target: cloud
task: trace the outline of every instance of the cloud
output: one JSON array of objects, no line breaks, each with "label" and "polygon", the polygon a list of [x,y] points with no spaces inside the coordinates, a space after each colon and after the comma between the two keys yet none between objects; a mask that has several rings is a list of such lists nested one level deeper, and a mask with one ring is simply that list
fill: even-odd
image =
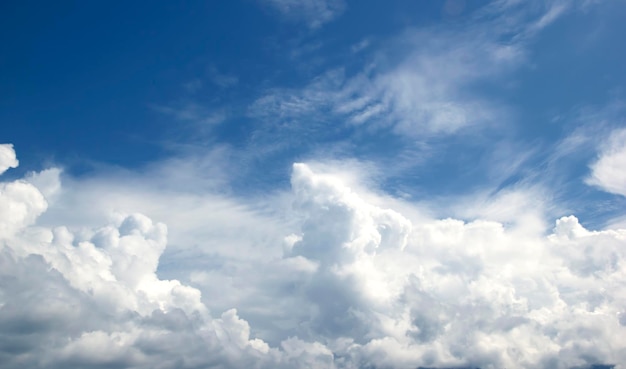
[{"label": "cloud", "polygon": [[[598,363],[626,363],[626,231],[623,219],[598,231],[561,208],[553,186],[530,185],[528,180],[505,188],[471,191],[461,179],[459,185],[470,195],[441,199],[424,194],[412,201],[386,193],[381,182],[399,172],[399,154],[386,164],[353,159],[333,159],[334,152],[320,150],[292,165],[290,176],[279,164],[270,168],[283,177],[260,189],[248,168],[259,164],[250,158],[264,150],[329,141],[335,150],[337,133],[347,133],[358,147],[360,136],[390,133],[414,144],[489,127],[502,127],[510,112],[472,89],[508,76],[526,62],[529,41],[568,10],[567,2],[534,3],[498,0],[475,14],[471,25],[459,22],[448,28],[413,29],[387,43],[377,54],[365,39],[350,50],[370,60],[359,68],[331,68],[300,88],[270,88],[247,109],[248,116],[264,123],[244,146],[246,154],[224,145],[196,151],[189,145],[175,156],[134,170],[104,167],[76,178],[56,167],[28,174],[23,179],[0,182],[0,360],[6,368],[327,368],[331,369],[444,367],[517,368],[599,368]],[[600,146],[586,183],[625,197],[626,130],[618,127]],[[317,28],[337,17],[345,6],[344,2],[265,0],[286,18]],[[518,154],[526,146],[499,142],[488,166],[495,183],[501,184],[544,152],[537,149]],[[601,135],[584,126],[560,141],[544,164],[549,172],[591,144]],[[226,113],[184,103],[158,109],[180,120],[211,125],[224,121]],[[11,144],[0,145],[0,174],[19,164]],[[214,71],[213,83],[224,88],[235,85],[237,78]],[[197,92],[201,84],[191,83],[188,92]],[[448,168],[432,166],[441,173]]]},{"label": "cloud", "polygon": [[176,106],[154,106],[155,110],[172,116],[178,120],[192,123],[199,130],[207,126],[213,126],[221,123],[226,120],[226,113],[221,110],[212,110],[193,102],[189,102]]},{"label": "cloud", "polygon": [[363,51],[369,47],[371,43],[369,39],[366,38],[357,43],[352,45],[350,48],[351,52],[355,54]]},{"label": "cloud", "polygon": [[[409,43],[415,52],[393,70],[383,73],[374,80],[376,94],[368,96],[369,103],[352,111],[354,121],[365,121],[392,126],[397,133],[414,137],[426,137],[434,135],[454,133],[463,128],[470,126],[479,126],[496,122],[502,113],[484,99],[468,94],[466,88],[469,84],[494,77],[509,62],[516,62],[518,57],[516,47],[498,45],[488,40],[462,40],[455,37],[417,34],[414,41]],[[449,45],[440,50],[437,45]]]},{"label": "cloud", "polygon": [[[455,367],[563,368],[625,362],[623,337],[626,332],[626,229],[586,230],[573,215],[557,219],[553,230],[543,222],[543,208],[532,205],[532,193],[516,192],[474,204],[474,221],[427,218],[428,208],[374,192],[358,174],[346,175],[340,163],[294,163],[290,189],[274,194],[265,202],[252,198],[237,198],[219,191],[220,186],[172,186],[168,172],[187,171],[184,182],[200,181],[206,168],[192,171],[172,162],[131,174],[109,173],[105,176],[71,180],[56,189],[59,170],[29,176],[41,180],[4,182],[0,194],[0,214],[0,359],[8,367],[32,367],[241,368],[253,365],[260,368]],[[51,205],[36,186],[59,195]],[[529,209],[514,210],[520,204],[529,204]],[[151,217],[168,221],[167,227]]]},{"label": "cloud", "polygon": [[239,79],[237,76],[223,73],[218,70],[215,66],[210,66],[208,70],[209,77],[212,82],[216,85],[222,88],[227,88],[235,86],[239,83]]},{"label": "cloud", "polygon": [[[312,312],[312,328],[335,340],[335,356],[362,360],[378,367],[440,366],[503,367],[569,367],[606,361],[623,362],[618,350],[607,349],[624,329],[620,319],[625,290],[619,286],[625,276],[623,272],[625,230],[586,231],[573,216],[557,220],[554,233],[546,238],[531,217],[517,219],[523,226],[505,226],[501,223],[487,220],[478,220],[468,223],[452,219],[413,222],[399,213],[369,204],[333,176],[313,172],[305,165],[299,164],[294,167],[292,186],[296,196],[296,209],[306,214],[300,240],[292,247],[294,252],[318,262],[320,266],[302,291],[316,308]],[[600,336],[601,344],[591,343]],[[599,295],[589,291],[602,291]]]},{"label": "cloud", "polygon": [[[528,46],[538,32],[557,20],[569,8],[562,3],[540,6],[506,4],[495,2],[469,16],[471,20],[454,26],[411,29],[380,44],[379,49],[370,53],[360,71],[349,73],[342,67],[332,68],[314,78],[309,84],[300,89],[270,89],[253,103],[249,110],[252,117],[277,121],[290,121],[302,126],[321,121],[335,125],[339,122],[345,122],[349,125],[372,128],[376,131],[390,129],[399,136],[422,140],[454,134],[469,129],[477,130],[484,127],[504,127],[511,116],[507,107],[493,102],[486,96],[476,92],[475,86],[496,81],[516,70],[527,61]],[[366,40],[356,46],[354,50],[361,50],[368,44]]]},{"label": "cloud", "polygon": [[290,21],[306,23],[309,28],[314,29],[321,27],[322,25],[331,21],[342,14],[347,4],[342,0],[261,0],[276,10],[285,18]]},{"label": "cloud", "polygon": [[591,172],[590,176],[587,180],[588,184],[596,186],[607,192],[626,196],[626,129],[617,129],[612,131],[608,140],[601,145],[599,158],[591,166]]},{"label": "cloud", "polygon": [[186,92],[190,93],[191,94],[195,93],[202,89],[203,85],[203,83],[201,79],[193,79],[183,84],[182,85],[182,86]]},{"label": "cloud", "polygon": [[[4,211],[0,213],[0,349],[3,366],[7,368],[30,367],[45,367],[49,368],[76,367],[192,368],[205,367],[238,368],[247,367],[254,363],[259,367],[285,367],[282,362],[291,362],[293,353],[270,348],[262,340],[250,337],[250,326],[239,317],[236,309],[229,309],[214,319],[201,300],[201,292],[176,280],[162,280],[156,274],[159,261],[167,242],[167,227],[141,214],[124,215],[116,222],[76,233],[63,226],[51,228],[32,225],[48,206],[44,197],[34,185],[23,181],[1,183],[0,204]],[[318,356],[328,354],[304,343],[297,352],[314,360]]]},{"label": "cloud", "polygon": [[16,155],[12,144],[0,144],[0,174],[4,173],[4,172],[10,168],[16,168],[20,162],[16,159]]}]

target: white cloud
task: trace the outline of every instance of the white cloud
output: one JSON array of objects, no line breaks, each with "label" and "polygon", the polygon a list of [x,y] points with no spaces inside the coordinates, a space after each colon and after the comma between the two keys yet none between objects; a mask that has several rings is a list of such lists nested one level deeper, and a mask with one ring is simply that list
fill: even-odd
[{"label": "white cloud", "polygon": [[8,237],[16,233],[21,229],[34,223],[38,216],[44,212],[47,208],[47,204],[42,194],[33,186],[23,181],[16,181],[7,183],[0,183],[0,218],[2,222],[0,226],[0,236]]},{"label": "white cloud", "polygon": [[591,174],[587,181],[588,184],[596,186],[607,192],[626,196],[626,129],[616,129],[610,135],[609,139],[604,143],[600,149],[600,155],[597,161],[591,165]]},{"label": "white cloud", "polygon": [[527,32],[537,32],[548,26],[557,20],[568,8],[568,4],[564,2],[556,2],[549,4],[548,11],[544,14],[529,27]]},{"label": "white cloud", "polygon": [[[231,308],[215,320],[201,300],[201,292],[176,280],[163,280],[156,275],[157,265],[166,245],[167,227],[140,214],[128,215],[107,226],[85,230],[80,235],[63,226],[52,228],[32,226],[36,219],[48,207],[44,198],[34,185],[21,181],[2,183],[0,225],[0,356],[5,368],[36,367],[82,367],[187,368],[208,367],[241,368],[256,363],[257,367],[283,367],[281,362],[289,360],[290,353],[273,349],[260,339],[251,338],[249,325]],[[299,350],[313,358],[328,354],[313,347]]]},{"label": "white cloud", "polygon": [[340,15],[344,10],[346,6],[344,0],[261,0],[275,9],[284,17],[289,20],[293,21],[306,23],[310,28],[315,29],[331,21]]},{"label": "white cloud", "polygon": [[[315,172],[305,165],[299,164],[294,167],[292,186],[296,196],[296,209],[305,215],[300,240],[293,246],[293,252],[318,262],[320,266],[301,290],[313,307],[308,328],[331,339],[329,346],[338,358],[348,358],[382,367],[448,366],[467,365],[487,368],[510,367],[552,367],[563,368],[605,361],[623,363],[622,351],[613,345],[625,329],[620,320],[626,295],[623,285],[626,230],[586,231],[573,216],[560,219],[553,234],[546,238],[541,224],[519,212],[504,211],[504,219],[518,218],[512,227],[495,221],[477,220],[470,223],[452,219],[414,222],[397,212],[369,204],[334,176]],[[496,203],[486,215],[500,215],[502,206]]]},{"label": "white cloud", "polygon": [[60,177],[62,170],[58,168],[50,168],[40,171],[42,172],[33,172],[28,174],[25,179],[28,182],[34,185],[45,197],[48,203],[53,202],[59,194],[61,187]]},{"label": "white cloud", "polygon": [[12,144],[0,144],[0,174],[4,173],[7,169],[17,167],[19,163],[17,159],[16,160],[16,155]]},{"label": "white cloud", "polygon": [[[183,368],[187,367],[332,368],[446,366],[541,368],[566,368],[602,362],[625,363],[623,336],[626,332],[626,229],[586,230],[574,216],[559,218],[552,233],[544,228],[542,208],[531,203],[534,193],[509,192],[496,199],[485,198],[473,205],[475,221],[429,218],[414,204],[372,192],[358,174],[344,174],[339,163],[294,164],[290,192],[273,195],[259,210],[261,202],[224,195],[213,187],[169,186],[167,175],[176,165],[136,173],[70,181],[44,216],[48,203],[35,185],[20,180],[1,184],[0,209],[13,209],[0,215],[0,358],[6,367],[90,367]],[[192,173],[182,167],[186,181],[202,180],[204,168]],[[167,226],[133,211],[141,211],[168,222]],[[32,182],[49,189],[50,180]],[[163,274],[177,274],[180,278],[163,279]],[[169,237],[174,251],[165,251]],[[51,225],[55,220],[71,226]]]},{"label": "white cloud", "polygon": [[[57,167],[26,175],[25,179],[0,183],[0,362],[7,368],[325,368],[470,367],[494,368],[586,368],[596,363],[626,363],[626,230],[615,225],[599,231],[587,230],[574,215],[548,220],[556,208],[548,188],[519,186],[492,193],[473,193],[454,205],[442,206],[444,200],[424,198],[417,204],[385,194],[375,183],[391,169],[353,160],[294,163],[289,189],[277,188],[270,193],[241,196],[229,187],[242,168],[232,165],[232,150],[221,146],[205,154],[189,153],[133,171],[109,168],[80,178],[63,177]],[[323,73],[302,90],[273,88],[248,108],[249,116],[273,122],[291,142],[310,139],[309,132],[323,129],[329,113],[346,124],[378,130],[388,126],[398,135],[416,138],[455,134],[467,128],[496,124],[507,112],[466,90],[472,85],[494,79],[523,64],[527,39],[556,20],[568,7],[555,1],[527,21],[506,17],[468,29],[412,31],[390,48],[408,46],[397,60],[378,61],[349,76],[340,68]],[[588,183],[626,197],[626,130],[618,129],[602,147]],[[303,21],[314,29],[338,16],[346,5],[341,1],[265,0],[288,19]],[[191,103],[160,109],[182,121],[216,124],[226,118]],[[584,131],[572,134],[556,149],[555,158],[569,155],[590,141]],[[506,147],[495,176],[507,177],[527,160],[525,155],[512,162]],[[12,145],[0,145],[0,174],[19,165]],[[238,82],[216,72],[213,82],[225,88]],[[522,6],[523,1],[498,1],[490,9]],[[366,41],[351,49],[356,53],[369,47]],[[506,44],[499,39],[508,32],[514,34]]]},{"label": "white cloud", "polygon": [[463,129],[490,126],[505,126],[510,117],[506,107],[494,104],[476,92],[473,85],[494,81],[523,65],[526,60],[528,43],[537,33],[559,18],[567,8],[563,3],[557,3],[544,7],[503,5],[495,2],[471,16],[473,21],[457,27],[435,27],[408,31],[383,43],[360,72],[347,76],[342,68],[331,69],[317,77],[301,89],[270,89],[250,107],[251,116],[272,121],[286,121],[304,126],[321,121],[345,121],[377,128],[391,127],[398,135],[421,139],[456,133]]}]

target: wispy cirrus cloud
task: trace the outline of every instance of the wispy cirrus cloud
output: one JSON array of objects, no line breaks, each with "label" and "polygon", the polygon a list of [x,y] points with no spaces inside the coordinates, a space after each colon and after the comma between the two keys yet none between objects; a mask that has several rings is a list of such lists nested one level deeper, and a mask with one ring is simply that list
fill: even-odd
[{"label": "wispy cirrus cloud", "polygon": [[349,74],[341,67],[323,73],[302,89],[274,89],[268,91],[251,106],[252,114],[262,117],[272,113],[279,119],[307,119],[314,120],[318,117],[349,124],[379,127],[389,127],[398,134],[415,138],[454,133],[465,128],[498,125],[507,120],[506,108],[477,93],[474,87],[479,84],[492,82],[516,70],[526,61],[526,46],[535,34],[553,22],[567,10],[567,5],[560,3],[544,7],[525,6],[518,4],[505,5],[498,2],[474,14],[471,21],[450,29],[434,27],[428,29],[410,30],[390,41],[377,51],[360,72]]},{"label": "wispy cirrus cloud", "polygon": [[551,189],[553,196],[558,197],[564,209],[587,214],[585,222],[601,227],[615,222],[620,215],[626,199],[611,194],[620,194],[619,183],[620,169],[619,165],[620,138],[624,123],[623,116],[625,106],[622,100],[613,98],[605,104],[580,106],[558,115],[555,122],[559,122],[563,132],[559,139],[548,144],[541,144],[533,150],[531,159],[524,165],[526,176],[525,183],[540,183]]},{"label": "wispy cirrus cloud", "polygon": [[[150,108],[168,118],[171,124],[167,126],[176,128],[168,128],[172,135],[193,137],[190,141],[196,141],[199,139],[206,139],[209,134],[219,125],[228,120],[229,116],[229,112],[224,108],[210,108],[193,100],[187,100],[181,103],[174,103],[167,105],[160,105],[152,104]],[[172,142],[171,137],[167,137],[165,142]]]},{"label": "wispy cirrus cloud", "polygon": [[261,2],[269,6],[278,12],[281,16],[290,21],[295,22],[302,22],[312,29],[316,29],[338,17],[346,9],[346,4],[344,0],[261,0]]},{"label": "wispy cirrus cloud", "polygon": [[[519,109],[500,97],[515,91],[522,82],[515,79],[525,70],[533,67],[533,45],[547,28],[569,13],[579,11],[578,5],[560,1],[542,2],[497,1],[477,10],[462,21],[450,24],[408,30],[384,41],[379,40],[363,51],[362,65],[352,61],[346,65],[329,69],[313,78],[304,87],[288,88],[275,87],[266,90],[248,109],[248,117],[266,124],[260,125],[256,137],[269,137],[263,134],[277,127],[291,137],[303,136],[303,140],[279,140],[284,148],[296,141],[299,149],[309,142],[326,143],[328,150],[339,149],[377,161],[391,178],[418,178],[432,175],[439,176],[446,168],[431,174],[417,169],[428,163],[452,164],[444,161],[449,150],[464,151],[468,157],[463,174],[477,186],[474,190],[496,193],[502,188],[522,180],[529,189],[538,183],[564,189],[564,169],[554,165],[571,165],[557,159],[558,151],[573,143],[574,138],[553,148],[546,142],[517,141],[514,131],[519,129]],[[385,137],[387,146],[379,146],[362,154],[358,149],[369,137]],[[329,132],[334,132],[335,141],[324,141]],[[592,145],[590,135],[585,135],[586,146]],[[340,137],[346,141],[337,142],[336,137]]]},{"label": "wispy cirrus cloud", "polygon": [[209,78],[211,82],[218,86],[222,88],[228,88],[236,86],[239,82],[239,78],[237,76],[219,71],[215,66],[210,66],[208,70]]}]

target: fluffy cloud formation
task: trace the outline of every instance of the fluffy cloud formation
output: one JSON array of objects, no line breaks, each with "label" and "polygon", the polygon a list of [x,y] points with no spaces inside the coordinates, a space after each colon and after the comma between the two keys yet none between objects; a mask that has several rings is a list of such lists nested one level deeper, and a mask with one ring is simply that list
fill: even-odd
[{"label": "fluffy cloud formation", "polygon": [[623,363],[626,346],[617,342],[625,332],[626,270],[624,265],[626,230],[588,231],[572,216],[559,219],[553,233],[546,238],[533,219],[523,220],[531,223],[508,228],[497,222],[478,219],[469,223],[452,219],[413,222],[396,212],[368,204],[335,178],[314,173],[305,165],[295,165],[292,181],[297,200],[296,207],[306,215],[300,240],[294,244],[293,252],[318,262],[319,267],[302,290],[314,307],[310,322],[314,330],[332,341],[328,344],[340,358],[380,367],[446,366],[549,368],[566,368],[606,362]]},{"label": "fluffy cloud formation", "polygon": [[[44,196],[35,186],[24,181],[2,183],[0,190],[0,329],[0,358],[5,368],[117,367],[122,368],[229,368],[248,367],[254,363],[257,367],[281,367],[281,362],[291,360],[288,353],[271,350],[262,340],[250,338],[250,328],[247,322],[239,318],[235,309],[228,310],[216,319],[212,318],[207,308],[201,301],[200,291],[174,280],[160,280],[156,274],[159,259],[166,245],[167,227],[140,214],[127,215],[119,223],[82,231],[80,235],[73,233],[65,227],[45,228],[32,225],[48,206]],[[300,344],[300,354],[305,355],[309,350],[306,344]]]},{"label": "fluffy cloud formation", "polygon": [[[46,197],[35,185],[55,181],[18,181],[1,183],[0,202],[0,360],[6,368],[38,367],[187,368],[396,368],[468,366],[486,368],[565,368],[626,362],[626,247],[626,230],[587,231],[573,215],[557,220],[553,231],[547,237],[541,223],[526,217],[511,225],[485,220],[425,219],[413,205],[391,200],[346,184],[342,177],[306,164],[294,164],[289,195],[293,209],[284,209],[295,221],[283,235],[269,241],[274,247],[266,258],[244,258],[234,251],[213,243],[210,234],[204,234],[206,252],[195,255],[195,259],[224,263],[221,268],[189,261],[178,268],[189,271],[194,287],[175,279],[162,279],[157,269],[167,243],[167,227],[141,214],[124,215],[107,225],[73,230],[63,226],[43,227],[37,221],[48,208]],[[233,306],[216,311],[217,301],[226,299]],[[96,193],[105,200],[115,188]]]},{"label": "fluffy cloud formation", "polygon": [[626,196],[626,129],[619,129],[612,132],[609,139],[601,150],[599,159],[591,165],[592,172],[590,177],[587,182],[592,185],[598,186],[605,191],[619,195]]}]

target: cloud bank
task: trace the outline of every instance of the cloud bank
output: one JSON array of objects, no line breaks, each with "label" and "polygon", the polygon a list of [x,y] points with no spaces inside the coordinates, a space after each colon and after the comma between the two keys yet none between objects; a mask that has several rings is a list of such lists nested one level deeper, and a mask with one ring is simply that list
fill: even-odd
[{"label": "cloud bank", "polygon": [[[246,258],[215,244],[211,234],[204,234],[205,252],[194,255],[199,261],[223,261],[222,268],[190,262],[177,268],[190,274],[187,282],[160,277],[159,263],[166,262],[167,226],[138,213],[117,216],[112,223],[72,229],[62,225],[51,227],[38,224],[44,212],[67,205],[62,195],[50,206],[51,181],[13,181],[0,184],[0,360],[5,368],[245,368],[398,368],[471,366],[485,368],[565,368],[626,362],[626,236],[626,229],[586,230],[574,216],[561,217],[547,233],[540,212],[507,224],[488,219],[432,219],[422,216],[418,206],[349,185],[343,178],[319,166],[301,163],[293,165],[287,208],[276,202],[275,214],[288,213],[295,223],[280,236],[265,241],[272,250],[266,258]],[[3,145],[1,163],[5,168],[18,165],[11,145]],[[118,188],[96,193],[105,200]],[[80,214],[85,202],[70,210]],[[176,211],[184,215],[184,205]]]}]

